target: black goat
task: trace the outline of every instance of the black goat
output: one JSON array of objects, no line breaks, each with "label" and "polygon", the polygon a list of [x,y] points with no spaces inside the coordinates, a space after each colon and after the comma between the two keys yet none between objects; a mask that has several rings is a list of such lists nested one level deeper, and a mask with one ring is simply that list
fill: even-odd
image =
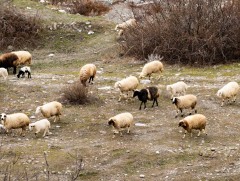
[{"label": "black goat", "polygon": [[134,91],[133,97],[138,96],[138,98],[141,102],[139,109],[140,111],[141,109],[142,103],[144,103],[144,109],[146,108],[146,104],[147,100],[153,100],[153,104],[152,106],[153,108],[155,101],[157,106],[158,106],[158,102],[157,99],[159,96],[158,88],[156,87],[147,87],[146,89],[142,89],[139,91]]}]

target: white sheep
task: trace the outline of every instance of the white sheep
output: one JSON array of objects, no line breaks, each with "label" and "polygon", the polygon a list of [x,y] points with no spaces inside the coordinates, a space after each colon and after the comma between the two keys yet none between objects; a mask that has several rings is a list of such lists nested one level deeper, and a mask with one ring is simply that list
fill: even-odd
[{"label": "white sheep", "polygon": [[[186,95],[177,97],[173,97],[172,99],[172,103],[175,104],[175,105],[177,109],[177,113],[175,117],[175,119],[178,115],[178,114],[179,109],[182,114],[183,109],[187,109],[191,108],[193,111],[194,109],[196,114],[197,112],[197,110],[195,109],[197,102],[197,97],[195,95],[190,94]],[[191,111],[190,114],[192,114]],[[184,114],[180,115],[183,116],[183,115]]]},{"label": "white sheep", "polygon": [[41,106],[39,106],[36,108],[36,112],[34,113],[39,114],[41,111],[42,115],[46,118],[49,118],[53,116],[55,116],[54,122],[58,119],[60,122],[60,117],[62,109],[62,104],[56,101],[52,101],[54,102],[50,102]]},{"label": "white sheep", "polygon": [[179,82],[169,85],[166,86],[166,90],[170,93],[171,93],[171,98],[173,98],[175,96],[185,95],[186,91],[188,87],[187,84],[182,81],[179,81]]},{"label": "white sheep", "polygon": [[89,83],[91,83],[91,80],[92,82],[96,74],[96,66],[93,64],[87,64],[83,66],[80,70],[80,80],[83,85],[86,86],[86,82],[89,78]]},{"label": "white sheep", "polygon": [[29,125],[30,121],[29,117],[25,114],[24,113],[20,113],[8,114],[8,115],[4,113],[2,113],[1,116],[1,121],[6,130],[6,132],[8,132],[12,129],[16,129],[20,128],[22,129],[20,135],[23,135],[24,137],[23,133]]},{"label": "white sheep", "polygon": [[197,136],[200,136],[201,131],[207,135],[205,131],[205,127],[206,127],[207,120],[205,116],[201,114],[196,114],[194,115],[188,116],[183,119],[179,121],[179,127],[183,127],[185,131],[184,134],[183,138],[185,138],[185,136],[187,132],[191,134],[191,138],[192,136],[192,129],[196,129],[200,131],[199,132]]},{"label": "white sheep", "polygon": [[133,123],[133,117],[131,113],[127,112],[123,113],[122,113],[110,118],[108,122],[108,125],[112,125],[115,129],[114,134],[116,134],[120,133],[121,137],[122,135],[121,131],[123,128],[127,128],[127,133],[130,133],[130,127],[132,127]]},{"label": "white sheep", "polygon": [[[150,60],[153,59],[153,61],[151,61],[145,64],[139,77],[140,79],[147,76],[149,77],[149,81],[150,80],[151,74],[154,73],[162,73],[164,69],[163,66],[162,62],[161,61],[163,58],[164,57],[160,57],[156,55],[154,56],[155,55],[150,55],[148,59]],[[158,78],[159,80],[160,76],[160,74]]]},{"label": "white sheep", "polygon": [[1,75],[4,79],[5,80],[6,80],[8,76],[8,73],[7,69],[3,68],[0,68],[0,77]]},{"label": "white sheep", "polygon": [[120,90],[120,94],[118,102],[119,100],[120,102],[123,95],[124,97],[123,93],[126,92],[127,92],[127,96],[129,91],[134,91],[137,87],[139,85],[139,81],[138,81],[137,77],[133,76],[130,76],[126,78],[121,80],[122,81],[117,81],[114,86],[114,87],[119,89]]},{"label": "white sheep", "polygon": [[133,19],[130,19],[122,23],[116,25],[115,28],[116,32],[118,30],[124,30],[128,28],[129,27],[131,27],[136,26],[137,22],[136,19],[132,18]]},{"label": "white sheep", "polygon": [[222,105],[223,107],[225,99],[229,99],[228,100],[229,103],[231,98],[233,103],[234,102],[236,101],[236,97],[239,91],[239,84],[236,82],[230,82],[227,84],[219,90],[218,91],[216,95],[220,98],[222,99],[221,107]]},{"label": "white sheep", "polygon": [[10,52],[12,53],[16,55],[17,55],[18,59],[15,64],[18,66],[19,65],[30,65],[32,60],[32,55],[27,51],[12,51],[14,52]]},{"label": "white sheep", "polygon": [[50,127],[50,123],[47,119],[43,119],[38,121],[37,121],[33,123],[29,124],[29,129],[30,131],[35,130],[35,135],[36,137],[38,133],[42,131],[44,132],[43,135],[44,138],[47,133],[48,136]]}]

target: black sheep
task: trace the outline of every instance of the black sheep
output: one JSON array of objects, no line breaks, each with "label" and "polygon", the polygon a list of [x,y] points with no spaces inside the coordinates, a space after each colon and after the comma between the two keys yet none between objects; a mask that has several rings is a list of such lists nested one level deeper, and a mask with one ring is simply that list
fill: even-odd
[{"label": "black sheep", "polygon": [[141,109],[142,103],[144,103],[144,109],[146,108],[146,104],[147,100],[153,100],[153,104],[152,106],[153,108],[155,101],[157,106],[158,106],[158,102],[157,99],[159,96],[158,88],[156,87],[147,87],[146,89],[142,89],[139,91],[134,91],[133,97],[138,96],[138,98],[141,102],[139,109],[140,111]]}]

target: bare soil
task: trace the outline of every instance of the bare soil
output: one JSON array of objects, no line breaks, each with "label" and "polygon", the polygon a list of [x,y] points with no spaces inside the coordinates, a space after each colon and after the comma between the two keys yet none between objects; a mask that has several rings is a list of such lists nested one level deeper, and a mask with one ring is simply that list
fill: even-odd
[{"label": "bare soil", "polygon": [[[224,65],[205,68],[196,68],[165,65],[165,70],[160,79],[156,80],[157,74],[153,78],[151,84],[145,85],[141,84],[139,88],[151,85],[157,85],[161,91],[158,107],[151,108],[152,103],[148,101],[146,110],[138,110],[140,103],[137,99],[133,99],[118,101],[119,92],[113,88],[114,82],[130,75],[138,76],[144,63],[127,57],[119,58],[120,50],[115,40],[114,24],[111,27],[97,33],[82,43],[76,44],[77,48],[73,53],[60,52],[50,49],[38,49],[33,51],[32,79],[23,78],[17,79],[15,75],[10,74],[6,83],[0,78],[0,112],[10,113],[21,112],[28,114],[32,122],[42,119],[41,115],[35,116],[36,107],[50,101],[57,100],[62,101],[64,107],[60,122],[54,123],[51,118],[51,134],[43,139],[40,133],[36,138],[33,132],[27,132],[25,137],[19,137],[19,130],[14,130],[9,134],[1,134],[1,146],[0,179],[19,180],[72,180],[77,174],[76,167],[82,157],[83,166],[76,180],[101,180],[105,181],[140,180],[239,180],[240,174],[240,102],[238,97],[236,103],[220,106],[220,101],[215,95],[218,89],[230,81],[240,82],[239,72],[240,64]],[[208,134],[197,137],[197,132],[193,131],[193,138],[188,135],[182,140],[183,130],[178,127],[178,121],[183,118],[174,118],[176,113],[175,107],[171,104],[170,95],[165,91],[165,86],[180,80],[186,82],[190,87],[186,92],[197,95],[198,99],[197,110],[208,118],[208,122],[206,130]],[[74,81],[78,81],[78,73],[82,65],[90,62],[96,64],[98,71],[93,85],[88,85],[89,95],[94,96],[96,100],[85,105],[66,105],[62,99],[62,88]],[[133,114],[135,123],[142,123],[146,126],[134,126],[130,134],[123,132],[123,136],[117,135],[113,138],[112,128],[107,125],[109,118],[115,115],[127,111]],[[54,53],[54,57],[49,57],[49,53]],[[46,152],[47,164],[44,156]],[[101,22],[102,27],[106,25]]]}]

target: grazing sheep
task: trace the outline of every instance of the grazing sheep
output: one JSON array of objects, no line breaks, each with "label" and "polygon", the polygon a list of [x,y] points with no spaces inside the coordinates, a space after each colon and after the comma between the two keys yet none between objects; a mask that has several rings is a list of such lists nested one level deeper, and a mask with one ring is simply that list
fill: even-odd
[{"label": "grazing sheep", "polygon": [[117,135],[119,132],[122,137],[121,129],[126,128],[127,128],[127,133],[130,133],[130,128],[133,124],[133,117],[131,113],[127,112],[123,113],[122,113],[110,118],[108,122],[108,125],[112,125],[116,130],[114,133],[114,134],[116,133]]},{"label": "grazing sheep", "polygon": [[[186,95],[177,97],[173,97],[172,99],[172,103],[175,104],[175,105],[177,109],[177,113],[175,117],[176,119],[178,115],[178,111],[179,109],[182,114],[183,109],[187,109],[191,108],[193,110],[195,109],[195,113],[197,113],[197,111],[195,108],[197,103],[197,97],[195,95],[190,94]],[[183,113],[181,116],[183,117]],[[191,111],[190,114],[188,115],[191,115]]]},{"label": "grazing sheep", "polygon": [[1,75],[4,79],[5,80],[6,80],[8,76],[8,73],[7,69],[3,68],[0,68],[0,77]]},{"label": "grazing sheep", "polygon": [[[139,77],[140,79],[147,76],[149,77],[149,81],[150,80],[151,74],[154,73],[162,73],[164,69],[163,66],[162,62],[159,62],[164,58],[156,55],[154,56],[155,55],[150,55],[148,59],[153,61],[151,61],[145,64]],[[160,76],[160,74],[158,78],[159,80]]]},{"label": "grazing sheep", "polygon": [[236,97],[239,91],[239,86],[237,82],[230,82],[227,84],[219,90],[218,91],[216,95],[220,98],[222,99],[221,107],[222,105],[223,107],[225,99],[229,99],[228,100],[229,103],[231,98],[232,98],[232,102],[235,102],[236,101]]},{"label": "grazing sheep", "polygon": [[24,137],[23,133],[29,125],[30,121],[29,117],[26,114],[22,113],[17,113],[6,115],[8,114],[2,113],[1,116],[1,121],[4,126],[6,130],[6,132],[8,132],[12,129],[15,129],[22,128],[20,135],[23,135]]},{"label": "grazing sheep", "polygon": [[32,60],[32,55],[27,51],[12,51],[14,52],[10,52],[12,53],[16,55],[17,55],[18,59],[16,63],[18,65],[16,66],[21,65],[30,65]]},{"label": "grazing sheep", "polygon": [[23,79],[24,76],[25,78],[25,73],[29,74],[28,75],[28,78],[31,78],[31,70],[29,66],[25,66],[21,68],[20,68],[19,72],[17,76],[19,79],[21,75]]},{"label": "grazing sheep", "polygon": [[192,129],[198,129],[199,131],[198,135],[196,136],[200,136],[201,131],[203,131],[203,133],[205,133],[205,129],[207,121],[206,117],[204,115],[200,114],[196,114],[194,115],[188,116],[183,119],[179,121],[179,127],[183,127],[185,131],[184,134],[183,138],[185,138],[186,132],[191,133],[191,138],[192,136]]},{"label": "grazing sheep", "polygon": [[18,59],[17,55],[16,55],[12,53],[5,53],[1,55],[0,56],[0,67],[3,67],[7,69],[8,71],[8,68],[13,67],[13,74],[16,74],[16,70],[17,66],[16,62]]},{"label": "grazing sheep", "polygon": [[131,27],[133,27],[137,25],[136,19],[132,18],[133,19],[130,19],[122,23],[116,25],[115,28],[116,31],[120,30],[124,30],[123,31],[128,28]]},{"label": "grazing sheep", "polygon": [[166,90],[171,93],[171,98],[173,98],[175,96],[185,95],[185,93],[188,87],[187,84],[186,85],[183,81],[179,81],[179,82],[169,85],[166,86]]},{"label": "grazing sheep", "polygon": [[119,88],[120,92],[119,100],[117,101],[121,101],[121,99],[123,95],[124,91],[125,93],[126,91],[128,96],[128,91],[134,91],[137,87],[139,84],[139,83],[138,79],[134,76],[130,76],[126,78],[121,80],[122,81],[117,81],[114,86],[115,88]]},{"label": "grazing sheep", "polygon": [[13,67],[13,74],[17,74],[16,73],[17,66],[22,65],[24,65],[31,64],[32,56],[28,51],[13,51],[15,52],[6,53],[1,55],[0,58],[0,67],[3,67],[7,69],[10,67]]},{"label": "grazing sheep", "polygon": [[33,123],[29,124],[29,129],[31,132],[33,128],[35,131],[35,135],[36,137],[38,133],[42,131],[44,131],[43,136],[44,138],[47,133],[48,136],[50,127],[50,123],[47,119],[43,119],[38,121],[37,121]]},{"label": "grazing sheep", "polygon": [[39,114],[41,111],[42,115],[46,118],[49,118],[53,116],[55,116],[54,122],[58,119],[60,122],[60,117],[62,108],[62,104],[56,101],[52,101],[54,102],[50,102],[41,106],[38,106],[36,109],[36,114]]},{"label": "grazing sheep", "polygon": [[93,64],[87,64],[83,66],[80,70],[80,80],[83,85],[86,86],[86,82],[89,78],[89,83],[91,83],[91,80],[92,82],[96,74],[96,66]]},{"label": "grazing sheep", "polygon": [[144,109],[146,108],[146,104],[147,100],[153,100],[153,102],[152,106],[153,108],[155,101],[157,106],[158,106],[158,102],[157,100],[159,96],[159,92],[157,87],[148,87],[145,89],[141,89],[140,91],[136,90],[138,91],[134,91],[133,97],[138,96],[138,98],[141,102],[139,109],[140,111],[141,109],[142,103],[144,103]]}]

